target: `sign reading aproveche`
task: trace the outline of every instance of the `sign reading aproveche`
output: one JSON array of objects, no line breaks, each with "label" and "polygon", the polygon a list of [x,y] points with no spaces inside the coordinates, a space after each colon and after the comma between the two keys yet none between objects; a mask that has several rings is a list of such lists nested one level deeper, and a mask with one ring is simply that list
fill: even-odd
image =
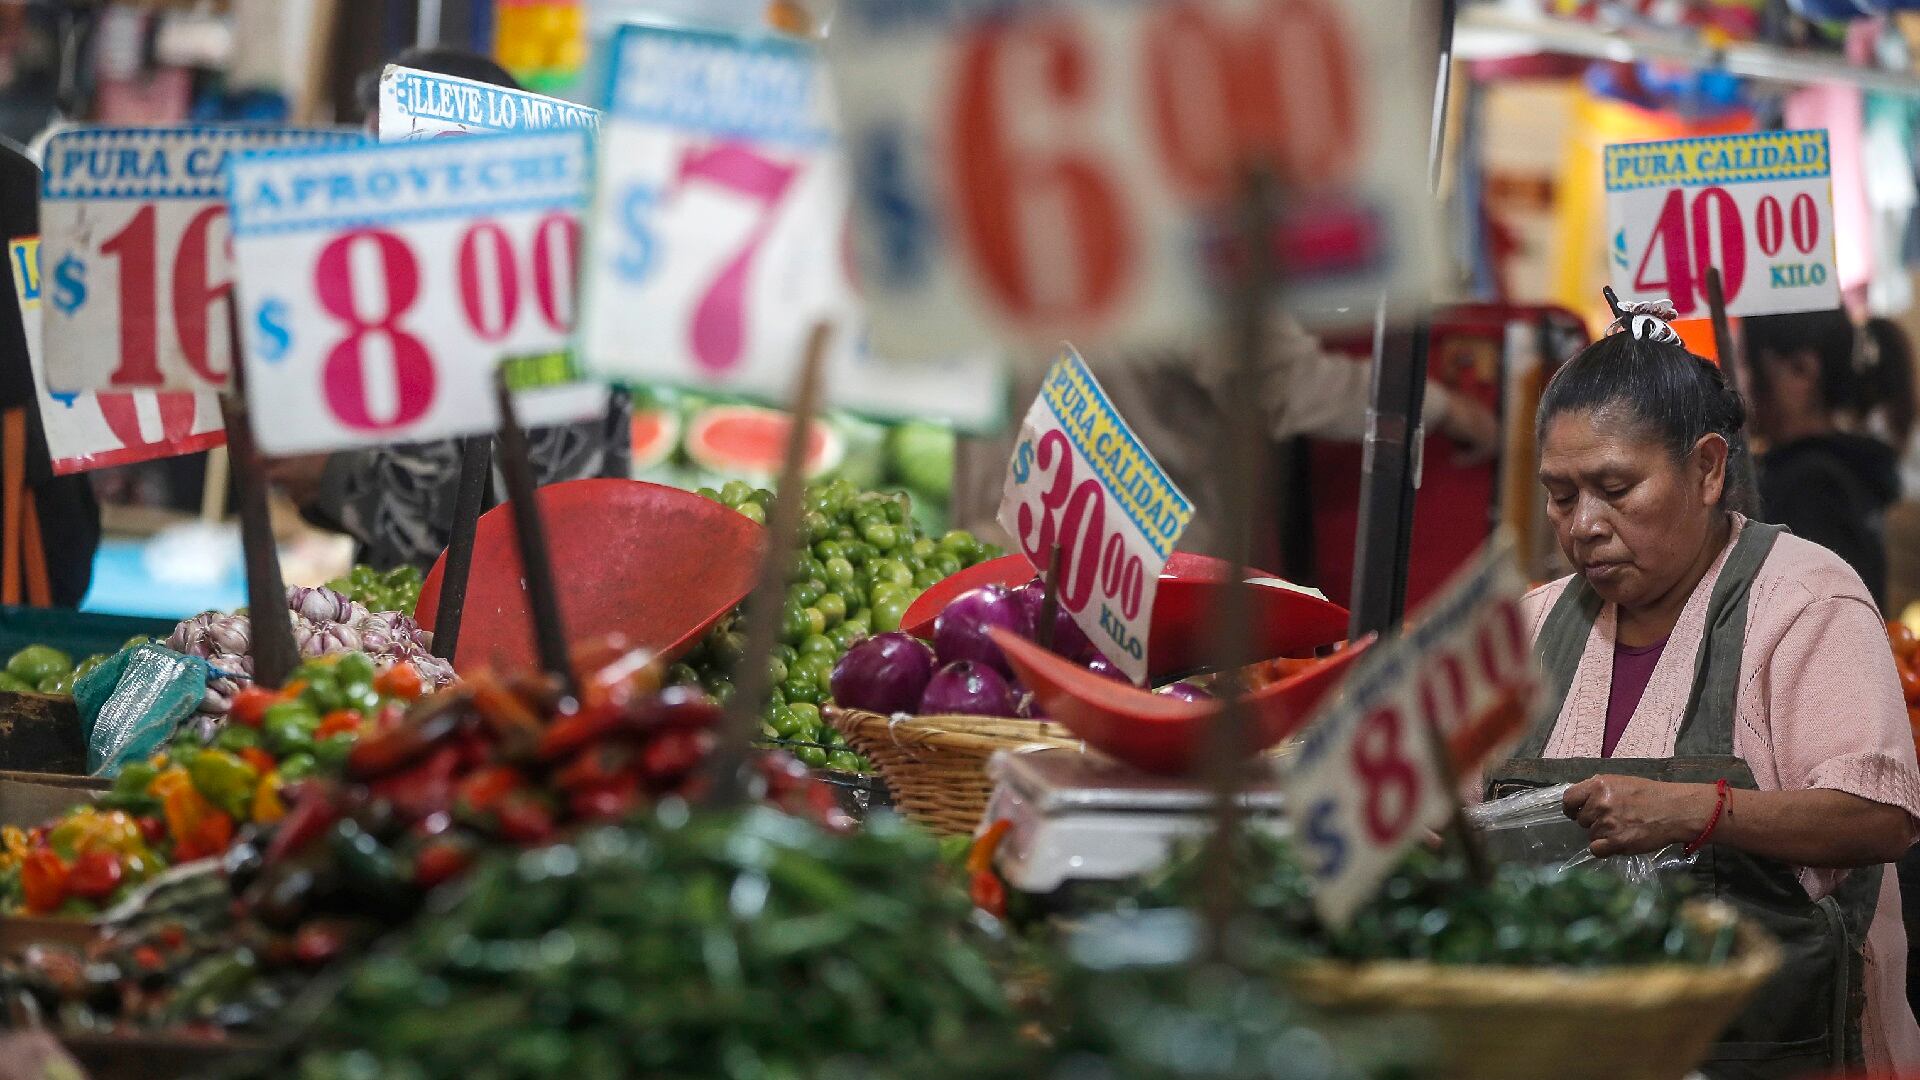
[{"label": "sign reading aproveche", "polygon": [[49,386],[57,392],[138,389],[221,390],[231,370],[227,311],[234,277],[227,222],[225,165],[233,155],[250,150],[356,144],[365,140],[355,132],[233,126],[162,128],[82,128],[55,134],[47,144],[40,214],[45,285],[44,348]]},{"label": "sign reading aproveche", "polygon": [[250,157],[234,164],[232,193],[236,255],[242,271],[243,329],[248,367],[247,392],[262,450],[284,454],[482,433],[497,427],[493,373],[504,363],[521,394],[523,422],[547,424],[583,419],[605,411],[606,388],[578,380],[566,352],[574,321],[580,214],[592,173],[591,137],[581,130]]},{"label": "sign reading aproveche", "polygon": [[842,0],[830,40],[855,188],[855,248],[878,349],[900,352],[1001,341],[1050,350],[1063,337],[1114,354],[1192,347],[1219,319],[1223,235],[1250,164],[1263,167],[1286,196],[1273,241],[1291,309],[1308,322],[1369,323],[1383,293],[1401,310],[1426,305],[1440,269],[1426,169],[1433,59],[1420,5],[1407,0],[1178,0],[1114,3],[1095,0]]},{"label": "sign reading aproveche", "polygon": [[224,443],[225,435],[216,393],[209,391],[125,391],[53,393],[48,390],[41,346],[43,290],[39,264],[39,238],[23,238],[10,242],[9,250],[36,397],[53,473],[63,475],[202,451]]},{"label": "sign reading aproveche", "polygon": [[383,71],[379,88],[379,133],[382,143],[436,138],[443,135],[521,133],[578,128],[597,131],[601,121],[600,111],[557,98],[392,64]]},{"label": "sign reading aproveche", "polygon": [[611,108],[600,136],[601,166],[593,212],[580,351],[589,367],[612,378],[744,395],[785,405],[811,329],[823,322],[832,327],[825,391],[830,404],[866,413],[944,419],[967,428],[998,427],[1006,412],[1004,376],[991,358],[957,357],[944,346],[930,354],[939,362],[899,362],[868,349],[863,308],[849,280],[845,254],[847,192],[829,88],[814,48],[795,40],[627,25],[613,42]]},{"label": "sign reading aproveche", "polygon": [[1611,281],[1623,300],[1671,299],[1681,317],[1698,318],[1708,315],[1707,270],[1719,268],[1728,314],[1742,316],[1834,309],[1841,303],[1835,258],[1829,141],[1826,130],[1802,130],[1611,145],[1605,151]]},{"label": "sign reading aproveche", "polygon": [[1097,648],[1137,684],[1146,680],[1148,635],[1159,577],[1194,512],[1191,504],[1126,425],[1077,352],[1069,347],[1049,372],[1021,428],[1005,485],[997,520],[1036,568],[1047,568],[1059,547],[1058,600]]}]

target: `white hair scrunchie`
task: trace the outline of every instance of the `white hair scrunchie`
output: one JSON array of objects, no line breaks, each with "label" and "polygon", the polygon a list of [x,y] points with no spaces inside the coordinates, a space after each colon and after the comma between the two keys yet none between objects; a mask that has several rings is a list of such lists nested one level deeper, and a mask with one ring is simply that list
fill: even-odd
[{"label": "white hair scrunchie", "polygon": [[1616,318],[1606,331],[1607,336],[1619,333],[1628,333],[1637,339],[1684,346],[1684,341],[1670,323],[1678,317],[1677,310],[1670,299],[1661,299],[1647,302],[1626,301],[1615,304]]}]

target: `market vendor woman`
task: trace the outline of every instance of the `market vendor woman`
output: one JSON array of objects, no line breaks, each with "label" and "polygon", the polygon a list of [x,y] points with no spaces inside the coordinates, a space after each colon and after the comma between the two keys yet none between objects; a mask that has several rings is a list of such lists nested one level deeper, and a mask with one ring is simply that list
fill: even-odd
[{"label": "market vendor woman", "polygon": [[1704,1071],[1712,1078],[1794,1077],[1862,1062],[1879,1068],[1920,1066],[1920,1033],[1904,996],[1905,943],[1895,876],[1883,868],[1908,849],[1920,829],[1920,770],[1881,617],[1859,577],[1832,552],[1739,513],[1746,497],[1728,478],[1743,476],[1745,408],[1714,365],[1689,354],[1665,319],[1671,308],[1629,310],[1602,340],[1566,364],[1549,384],[1539,409],[1540,475],[1560,545],[1576,573],[1530,594],[1524,606],[1557,715],[1530,733],[1514,760],[1490,773],[1491,789],[1566,782],[1565,812],[1587,830],[1596,856],[1648,853],[1671,846],[1694,851],[1700,884],[1770,930],[1783,943],[1783,969],[1727,1032]]}]

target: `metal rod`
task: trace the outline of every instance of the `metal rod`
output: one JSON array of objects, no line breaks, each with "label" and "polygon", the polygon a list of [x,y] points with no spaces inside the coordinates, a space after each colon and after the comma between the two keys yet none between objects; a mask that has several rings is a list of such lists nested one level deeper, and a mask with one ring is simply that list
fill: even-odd
[{"label": "metal rod", "polygon": [[461,439],[461,459],[454,515],[434,623],[434,654],[452,663],[456,652],[473,557],[477,520],[484,506],[486,489],[492,466],[492,436],[480,435]]},{"label": "metal rod", "polygon": [[804,510],[806,453],[809,434],[822,405],[825,360],[832,330],[827,323],[816,324],[808,338],[791,409],[791,426],[767,527],[767,546],[756,587],[747,604],[744,658],[745,669],[734,673],[736,691],[729,703],[720,745],[713,764],[715,803],[724,806],[742,801],[749,789],[750,778],[746,769],[747,757],[772,687],[767,663],[779,641],[782,603]]},{"label": "metal rod", "polygon": [[254,682],[271,690],[281,687],[299,662],[299,652],[292,635],[292,621],[270,517],[265,464],[254,437],[245,392],[244,346],[239,321],[237,296],[228,297],[228,326],[230,345],[230,382],[220,401],[225,427],[246,571]]},{"label": "metal rod", "polygon": [[[1227,500],[1225,553],[1235,572],[1212,616],[1213,655],[1220,668],[1221,707],[1209,727],[1201,767],[1212,792],[1214,822],[1204,859],[1208,948],[1215,961],[1230,961],[1229,932],[1243,899],[1234,864],[1234,851],[1241,824],[1240,791],[1246,768],[1249,709],[1237,670],[1255,659],[1246,652],[1252,637],[1253,610],[1248,588],[1254,507],[1259,503],[1257,463],[1267,448],[1256,394],[1230,394],[1225,427],[1216,443],[1217,465]],[[1237,384],[1257,386],[1270,343],[1268,320],[1271,307],[1279,302],[1280,276],[1274,262],[1274,230],[1280,219],[1279,197],[1273,177],[1263,169],[1248,170],[1235,228],[1235,265],[1227,315],[1226,339]]]},{"label": "metal rod", "polygon": [[548,673],[559,678],[567,694],[578,696],[578,678],[572,668],[544,526],[537,500],[537,486],[530,459],[527,437],[518,420],[504,368],[495,371],[495,387],[499,419],[498,439],[501,467],[514,525],[514,530],[534,623],[534,633],[541,664]]}]

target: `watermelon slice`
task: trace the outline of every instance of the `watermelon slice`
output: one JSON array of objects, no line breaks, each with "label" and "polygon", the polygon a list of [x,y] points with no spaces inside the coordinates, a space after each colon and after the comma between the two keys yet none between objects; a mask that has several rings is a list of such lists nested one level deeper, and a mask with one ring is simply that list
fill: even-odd
[{"label": "watermelon slice", "polygon": [[[786,412],[741,404],[707,408],[691,418],[685,440],[688,454],[697,465],[712,472],[763,484],[777,477],[792,423]],[[813,478],[838,466],[845,456],[845,441],[827,425],[815,421],[809,434],[805,475]]]},{"label": "watermelon slice", "polygon": [[676,410],[657,408],[635,408],[631,420],[631,473],[636,476],[669,460],[678,446],[682,425]]}]

